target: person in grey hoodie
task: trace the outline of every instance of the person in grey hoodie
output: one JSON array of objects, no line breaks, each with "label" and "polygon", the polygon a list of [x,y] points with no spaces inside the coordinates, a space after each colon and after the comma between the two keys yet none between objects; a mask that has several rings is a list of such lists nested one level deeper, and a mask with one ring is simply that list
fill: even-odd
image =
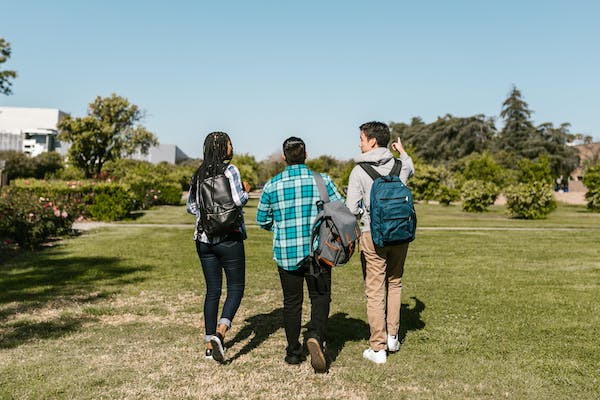
[{"label": "person in grey hoodie", "polygon": [[[399,350],[398,333],[399,329],[403,271],[409,243],[379,247],[374,245],[370,230],[370,193],[373,180],[358,164],[350,173],[346,204],[354,214],[360,216],[361,233],[360,244],[361,261],[367,300],[367,315],[370,328],[369,348],[363,352],[363,358],[382,365],[387,359],[387,351],[394,352]],[[368,122],[360,126],[360,144],[361,154],[354,159],[355,163],[368,162],[382,175],[388,175],[394,164],[394,156],[387,147],[390,141],[390,130],[386,124],[379,122]],[[399,137],[397,142],[392,143],[392,148],[400,153],[399,159],[402,163],[400,178],[404,184],[415,173],[412,158],[405,152]]]}]

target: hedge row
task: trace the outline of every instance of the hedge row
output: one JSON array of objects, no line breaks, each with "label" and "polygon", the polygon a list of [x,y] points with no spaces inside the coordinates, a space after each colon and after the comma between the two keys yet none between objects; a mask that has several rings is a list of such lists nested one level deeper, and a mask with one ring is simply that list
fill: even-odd
[{"label": "hedge row", "polygon": [[149,185],[137,181],[134,186],[115,182],[99,182],[88,180],[66,181],[48,181],[32,179],[13,180],[10,186],[4,188],[0,194],[0,247],[10,246],[13,242],[24,248],[34,248],[54,236],[59,236],[71,231],[74,220],[81,218],[91,218],[95,220],[110,221],[123,219],[133,210],[164,204],[177,205],[181,203],[182,190],[178,183],[165,183],[159,186]]}]

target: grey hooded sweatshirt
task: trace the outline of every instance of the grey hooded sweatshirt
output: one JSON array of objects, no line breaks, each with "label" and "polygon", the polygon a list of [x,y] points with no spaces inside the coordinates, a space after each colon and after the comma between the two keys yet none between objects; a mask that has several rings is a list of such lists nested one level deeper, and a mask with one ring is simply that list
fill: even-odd
[{"label": "grey hooded sweatshirt", "polygon": [[[356,165],[351,172],[348,186],[346,204],[352,213],[356,215],[360,215],[360,224],[362,232],[370,231],[370,218],[369,214],[370,206],[370,193],[373,181],[360,165]],[[377,147],[354,158],[355,163],[364,162],[368,162],[374,167],[376,171],[382,175],[388,175],[394,164],[393,155],[387,148]],[[406,152],[402,152],[399,158],[402,163],[402,167],[400,175],[400,180],[406,184],[408,179],[414,174],[414,165],[411,157]]]}]

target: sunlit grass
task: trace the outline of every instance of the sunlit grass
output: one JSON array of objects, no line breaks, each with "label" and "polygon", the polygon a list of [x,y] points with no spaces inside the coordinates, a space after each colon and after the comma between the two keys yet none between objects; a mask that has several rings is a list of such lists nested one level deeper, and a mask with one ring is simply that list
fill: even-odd
[{"label": "sunlit grass", "polygon": [[[247,257],[247,290],[228,340],[230,364],[221,366],[203,358],[202,321],[203,280],[192,239],[193,219],[182,207],[163,207],[147,212],[134,223],[178,225],[149,227],[129,226],[106,227],[74,237],[44,251],[22,254],[0,265],[0,398],[155,399],[173,398],[234,399],[276,399],[287,398],[338,399],[457,399],[501,398],[534,399],[561,398],[595,399],[600,381],[600,218],[581,207],[561,207],[544,221],[521,221],[508,219],[501,206],[481,215],[466,214],[457,207],[418,204],[419,226],[417,240],[411,244],[405,272],[401,335],[405,339],[399,353],[391,355],[383,367],[369,364],[360,357],[367,344],[368,332],[361,272],[356,255],[349,265],[334,270],[332,304],[329,327],[329,355],[332,359],[329,375],[315,375],[307,362],[296,368],[283,363],[285,340],[281,318],[281,288],[271,252],[271,234],[253,226],[256,200],[252,200],[246,212],[250,238],[245,242]],[[470,229],[454,231],[435,227],[465,227]]]}]

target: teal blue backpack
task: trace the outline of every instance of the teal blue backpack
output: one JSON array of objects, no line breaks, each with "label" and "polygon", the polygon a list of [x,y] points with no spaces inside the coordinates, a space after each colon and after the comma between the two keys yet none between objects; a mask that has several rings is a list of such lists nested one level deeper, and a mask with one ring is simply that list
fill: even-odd
[{"label": "teal blue backpack", "polygon": [[370,227],[373,241],[376,246],[381,247],[410,242],[415,239],[416,227],[417,220],[411,191],[399,178],[402,165],[401,160],[395,159],[394,165],[388,176],[381,176],[369,163],[358,163],[373,180],[370,196],[370,205],[369,210],[371,222]]}]

